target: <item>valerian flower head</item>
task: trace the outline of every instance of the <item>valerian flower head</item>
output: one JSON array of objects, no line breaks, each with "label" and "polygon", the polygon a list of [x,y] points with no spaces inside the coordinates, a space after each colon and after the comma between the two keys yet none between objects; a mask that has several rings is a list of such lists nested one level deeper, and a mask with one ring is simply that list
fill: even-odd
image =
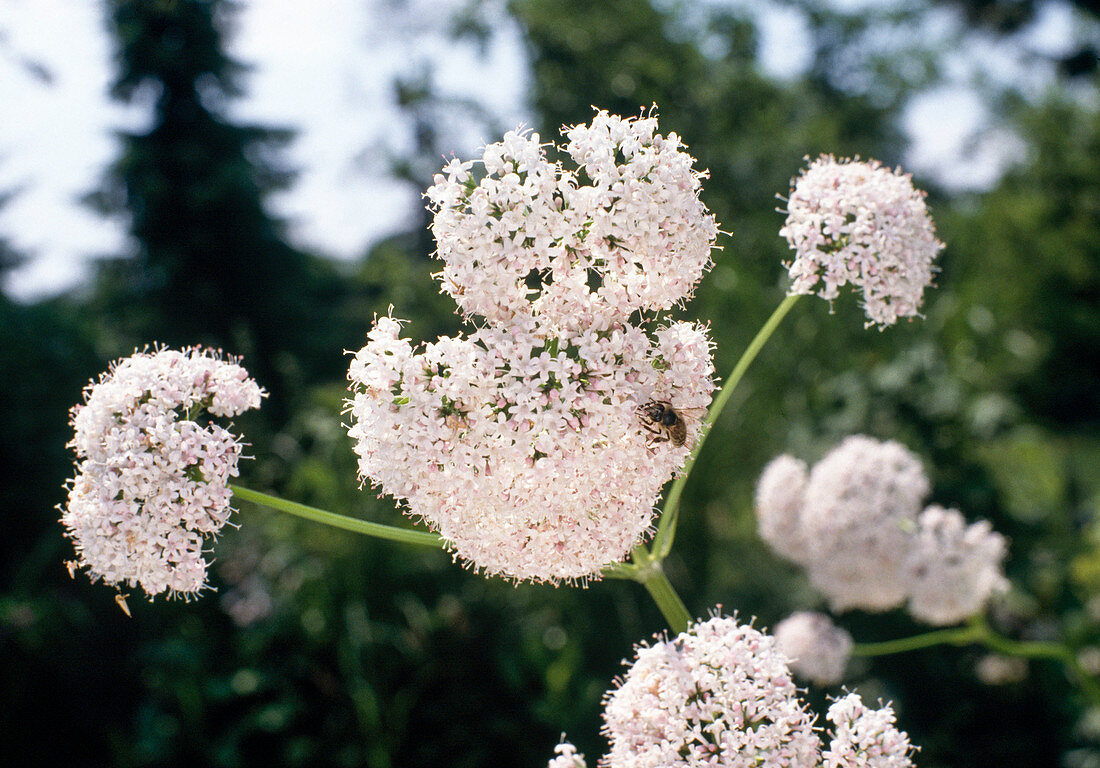
[{"label": "valerian flower head", "polygon": [[796,255],[787,266],[792,279],[791,294],[815,293],[829,301],[837,297],[840,288],[849,283],[859,287],[868,322],[882,327],[894,324],[898,318],[918,315],[925,287],[931,284],[935,270],[933,261],[944,246],[936,238],[922,191],[914,189],[910,175],[885,168],[876,161],[838,160],[828,155],[819,157],[794,180],[787,204],[787,220],[780,232]]},{"label": "valerian flower head", "polygon": [[797,563],[806,562],[809,547],[801,520],[805,488],[808,481],[807,463],[785,454],[774,458],[765,468],[758,480],[755,497],[755,505],[759,536],[779,554]]},{"label": "valerian flower head", "polygon": [[909,610],[914,617],[933,625],[947,625],[961,622],[980,612],[993,595],[1007,590],[1008,584],[1001,568],[1007,552],[1005,538],[993,531],[989,521],[983,520],[968,526],[959,511],[932,505],[921,513],[918,519],[919,531],[908,558]]},{"label": "valerian flower head", "polygon": [[862,608],[874,611],[887,610],[902,603],[908,592],[905,563],[916,518],[931,487],[918,458],[896,441],[881,442],[859,434],[847,438],[810,469],[801,518],[808,549],[804,562],[812,583],[826,595],[834,611]]},{"label": "valerian flower head", "polygon": [[832,685],[842,681],[853,647],[853,640],[848,632],[834,624],[826,614],[801,610],[789,616],[776,626],[774,633],[779,649],[791,659],[790,667],[795,674],[819,685]]},{"label": "valerian flower head", "polygon": [[931,487],[920,461],[902,445],[858,435],[847,438],[807,472],[805,465],[790,456],[780,456],[767,465],[757,485],[756,510],[760,535],[777,553],[804,567],[811,581],[824,595],[835,612],[858,608],[873,611],[889,610],[909,600],[909,610],[917,619],[934,624],[955,624],[981,611],[993,595],[1008,588],[1001,566],[1007,550],[1004,539],[984,520],[967,527],[961,513],[935,506],[919,511]]},{"label": "valerian flower head", "polygon": [[407,504],[408,515],[423,520],[449,542],[460,558],[478,569],[516,579],[553,582],[595,577],[603,566],[620,561],[649,528],[661,486],[683,465],[700,428],[697,418],[690,421],[686,443],[654,442],[635,413],[640,404],[661,400],[686,413],[705,409],[713,387],[710,343],[703,327],[678,322],[658,332],[655,342],[632,326],[548,336],[529,319],[506,328],[484,328],[465,338],[443,338],[417,349],[399,335],[399,322],[381,317],[351,364],[350,436],[356,441],[360,475]]},{"label": "valerian flower head", "polygon": [[896,730],[894,711],[888,706],[878,710],[868,709],[857,694],[852,693],[832,703],[826,716],[834,725],[833,736],[829,749],[824,752],[822,768],[913,768],[911,756],[913,749],[906,733]]},{"label": "valerian flower head", "polygon": [[[715,616],[670,640],[660,635],[652,645],[639,645],[629,671],[606,696],[603,731],[610,741],[609,752],[598,764],[603,768],[788,768],[909,768],[909,741],[893,727],[894,715],[891,709],[869,710],[854,693],[833,704],[828,717],[836,726],[828,750],[824,751],[811,714],[792,681],[788,658],[776,639],[732,617]],[[551,764],[551,768],[574,768],[569,764]]]},{"label": "valerian flower head", "polygon": [[818,763],[820,742],[813,728],[814,718],[800,699],[785,658],[773,638],[730,617],[716,617],[695,625],[672,640],[663,639],[637,648],[635,660],[617,688],[607,693],[603,729],[610,742],[610,751],[601,764],[611,768],[665,768],[787,766],[794,768],[814,768]]},{"label": "valerian flower head", "polygon": [[689,297],[709,264],[718,226],[699,198],[701,173],[696,171],[676,134],[658,134],[656,116],[623,119],[600,110],[590,124],[563,128],[568,143],[558,149],[564,161],[551,160],[538,134],[508,132],[502,141],[485,147],[477,174],[473,162],[451,161],[428,190],[443,285],[465,313],[479,315],[495,325],[533,317],[544,328],[604,330],[626,321],[633,312],[664,310]]},{"label": "valerian flower head", "polygon": [[70,444],[77,456],[77,474],[69,483],[69,496],[60,518],[76,548],[78,565],[86,567],[92,580],[114,585],[140,586],[150,597],[162,592],[189,595],[199,592],[206,583],[207,562],[203,556],[204,542],[219,531],[231,515],[229,478],[237,475],[242,446],[235,435],[219,425],[197,420],[202,411],[216,417],[230,417],[259,406],[265,393],[234,360],[225,361],[214,351],[196,348],[137,353],[115,363],[107,373],[84,389],[85,402],[74,407],[71,415],[75,434]]},{"label": "valerian flower head", "polygon": [[[650,335],[630,322],[636,312],[665,310],[689,296],[709,262],[717,227],[699,198],[700,176],[675,135],[661,136],[654,117],[623,119],[600,111],[590,125],[565,128],[568,142],[561,150],[575,169],[549,159],[537,136],[512,132],[482,152],[483,174],[474,174],[474,163],[451,161],[428,191],[444,287],[466,315],[480,315],[489,323],[466,337],[443,338],[416,348],[399,334],[399,320],[380,318],[350,367],[352,435],[360,461],[360,476],[406,504],[408,514],[435,529],[468,565],[510,578],[554,582],[597,577],[602,567],[621,560],[649,529],[661,487],[686,461],[713,389],[711,345],[703,326],[674,322]],[[656,407],[677,417],[675,434],[666,435],[646,417]]]}]

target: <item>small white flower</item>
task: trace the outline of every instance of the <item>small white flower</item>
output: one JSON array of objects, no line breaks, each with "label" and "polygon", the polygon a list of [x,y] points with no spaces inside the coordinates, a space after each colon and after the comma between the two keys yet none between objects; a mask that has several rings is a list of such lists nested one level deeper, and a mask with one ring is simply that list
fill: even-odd
[{"label": "small white flower", "polygon": [[607,694],[603,730],[610,742],[610,751],[601,764],[611,768],[691,768],[707,766],[789,766],[793,768],[813,768],[818,765],[820,743],[813,727],[814,718],[798,696],[783,653],[779,651],[773,638],[730,617],[713,617],[670,640],[662,639],[649,646],[638,646],[634,662],[617,688]]},{"label": "small white flower", "polygon": [[834,624],[826,614],[802,611],[793,614],[777,624],[774,634],[780,650],[791,659],[790,666],[794,673],[819,685],[834,685],[842,679],[853,648],[853,641],[850,634]]},{"label": "small white flower", "polygon": [[564,733],[561,742],[556,746],[554,751],[555,755],[548,763],[547,768],[588,768],[583,754],[577,753],[574,745],[564,740]]},{"label": "small white flower", "polygon": [[1009,585],[1001,569],[1007,550],[1004,537],[993,531],[990,522],[983,520],[967,526],[961,512],[932,505],[918,517],[919,530],[907,562],[909,586],[909,611],[915,617],[933,625],[947,625],[961,622],[983,610],[992,595],[1006,591]]},{"label": "small white flower", "polygon": [[858,694],[852,693],[832,703],[826,716],[834,725],[833,737],[828,750],[824,751],[822,768],[912,768],[911,756],[913,749],[906,733],[896,730],[894,711],[888,706],[878,710],[872,710],[865,706]]},{"label": "small white flower", "polygon": [[787,267],[792,279],[791,294],[816,293],[827,301],[836,298],[840,288],[849,283],[859,287],[869,324],[894,325],[898,318],[918,315],[925,287],[931,284],[935,269],[932,263],[943,246],[936,238],[923,193],[913,187],[910,175],[882,167],[877,161],[863,162],[821,155],[793,181],[787,205],[788,218],[779,234],[787,239],[796,256]]},{"label": "small white flower", "polygon": [[236,436],[221,426],[194,421],[201,411],[226,418],[258,406],[265,393],[236,362],[222,360],[216,352],[195,348],[138,353],[115,363],[108,372],[85,389],[85,401],[71,410],[75,435],[69,445],[77,452],[77,474],[69,483],[69,496],[60,518],[76,548],[79,565],[86,567],[93,582],[101,579],[109,585],[139,585],[150,597],[166,590],[173,594],[195,594],[205,586],[207,563],[203,556],[204,541],[217,533],[231,515],[229,478],[235,476],[242,447]]}]

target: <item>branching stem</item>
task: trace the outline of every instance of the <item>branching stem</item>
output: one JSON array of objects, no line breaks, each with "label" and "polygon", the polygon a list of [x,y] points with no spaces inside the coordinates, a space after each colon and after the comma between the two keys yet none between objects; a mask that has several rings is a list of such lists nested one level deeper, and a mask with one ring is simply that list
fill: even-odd
[{"label": "branching stem", "polygon": [[1047,659],[1062,662],[1070,678],[1077,683],[1093,705],[1100,705],[1100,685],[1079,663],[1072,649],[1061,643],[1050,641],[1021,641],[1009,639],[995,632],[982,615],[974,616],[966,626],[934,631],[910,637],[875,643],[856,644],[853,648],[853,656],[867,657],[902,653],[940,645],[982,645],[1002,655],[1026,658]]}]

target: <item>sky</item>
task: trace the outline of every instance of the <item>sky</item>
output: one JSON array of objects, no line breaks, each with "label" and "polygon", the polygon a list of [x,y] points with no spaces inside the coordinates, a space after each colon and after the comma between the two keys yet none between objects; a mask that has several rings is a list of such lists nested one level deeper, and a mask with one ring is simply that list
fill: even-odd
[{"label": "sky", "polygon": [[[238,18],[230,54],[255,68],[247,81],[248,96],[233,107],[233,118],[294,128],[298,133],[285,158],[300,173],[293,189],[272,199],[273,213],[290,219],[290,238],[301,246],[338,258],[360,257],[374,240],[404,228],[419,201],[418,193],[385,178],[385,151],[407,142],[390,95],[393,76],[407,71],[410,61],[429,59],[439,63],[437,83],[444,93],[477,96],[507,126],[524,122],[525,64],[518,31],[505,28],[484,57],[439,37],[430,20],[461,0],[405,0],[403,13],[385,10],[395,4],[381,0],[328,0],[319,4],[296,0],[248,0]],[[32,259],[10,277],[4,288],[14,298],[30,300],[68,290],[82,281],[93,256],[125,254],[129,246],[122,221],[106,221],[80,204],[78,198],[92,190],[118,151],[114,131],[141,129],[149,119],[147,107],[123,107],[107,98],[111,56],[101,3],[87,0],[0,0],[0,103],[5,104],[5,119],[0,122],[0,191],[19,192],[0,212],[0,234]],[[991,133],[976,142],[970,138],[989,116],[968,86],[977,62],[1010,74],[1016,65],[1000,46],[978,40],[948,63],[954,82],[913,102],[903,123],[915,140],[906,168],[960,190],[990,185],[1017,148],[1010,135]],[[758,14],[764,69],[778,77],[795,77],[808,58],[807,35],[796,12],[747,4]],[[1063,51],[1073,35],[1071,11],[1055,4],[1028,35],[1028,51]],[[453,151],[462,157],[498,137],[469,135]],[[942,28],[930,34],[949,34],[952,20],[945,15]]]}]

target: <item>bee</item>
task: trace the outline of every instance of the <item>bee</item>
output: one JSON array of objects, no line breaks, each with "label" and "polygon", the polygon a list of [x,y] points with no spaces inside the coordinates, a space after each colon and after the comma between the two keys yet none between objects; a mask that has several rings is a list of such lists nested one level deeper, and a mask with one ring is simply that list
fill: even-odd
[{"label": "bee", "polygon": [[115,600],[120,609],[124,612],[127,617],[131,617],[131,613],[126,600],[129,594],[116,593]]},{"label": "bee", "polygon": [[676,446],[684,446],[688,437],[687,421],[668,401],[655,401],[651,400],[637,407],[635,411],[644,430],[651,435],[650,443],[670,442]]},{"label": "bee", "polygon": [[455,412],[451,412],[446,415],[444,419],[444,426],[450,430],[449,440],[454,440],[462,432],[468,428],[468,423],[466,419],[462,414]]}]

